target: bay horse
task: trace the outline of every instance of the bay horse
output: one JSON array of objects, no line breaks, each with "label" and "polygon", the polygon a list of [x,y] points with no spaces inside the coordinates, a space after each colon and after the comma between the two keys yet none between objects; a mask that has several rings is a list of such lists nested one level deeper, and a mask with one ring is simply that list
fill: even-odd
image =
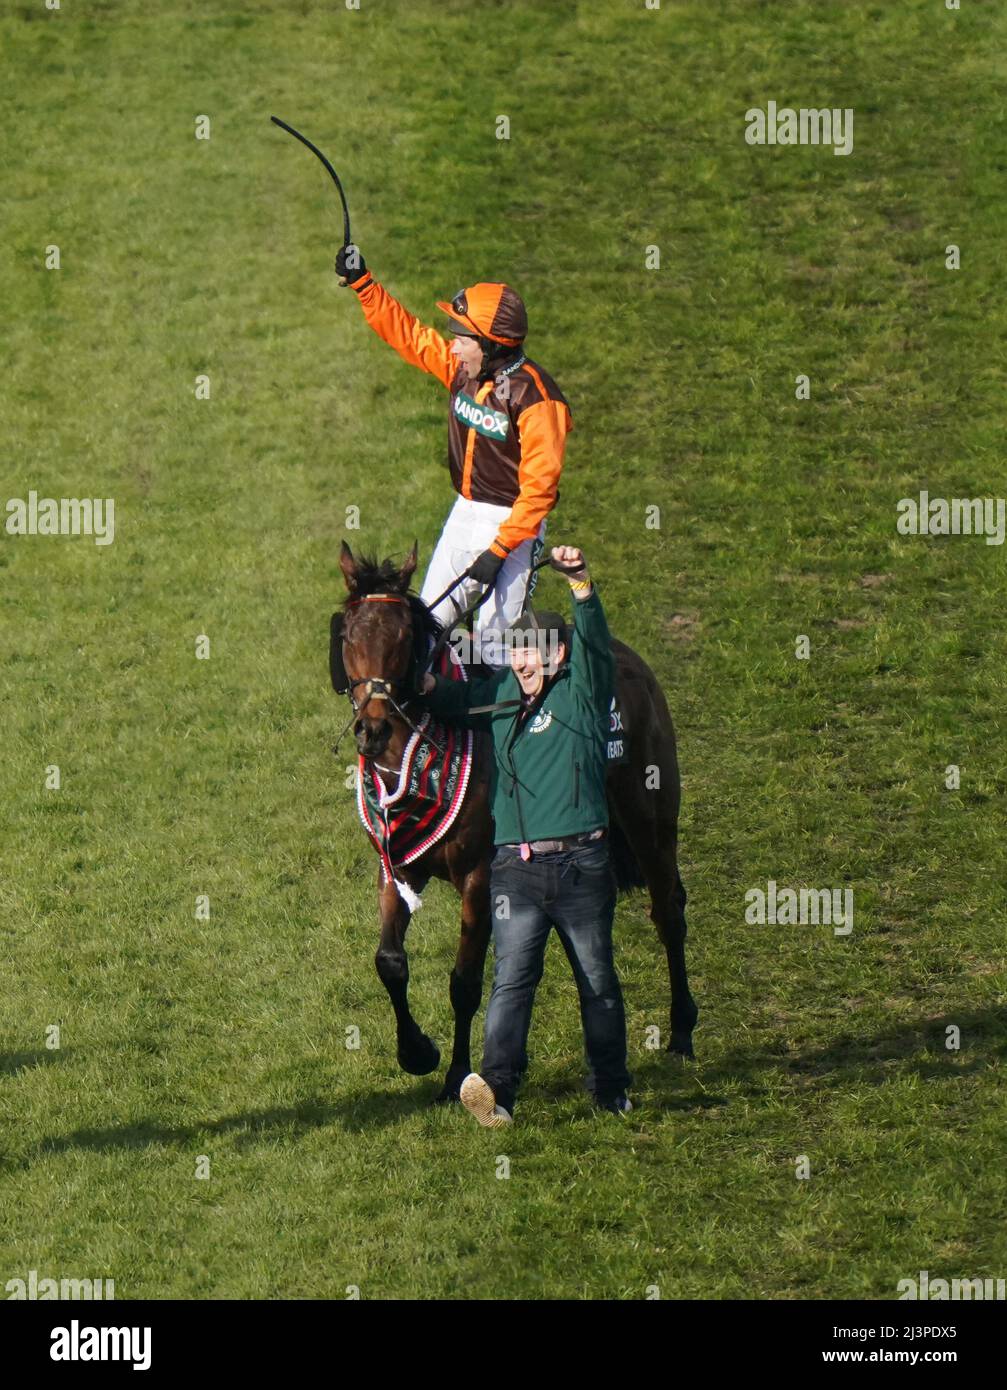
[{"label": "bay horse", "polygon": [[[677,863],[678,823],[681,791],[675,732],[663,693],[650,667],[630,648],[613,638],[617,699],[629,758],[620,765],[608,764],[607,787],[610,817],[609,839],[619,891],[646,886],[651,897],[650,915],[667,958],[671,993],[669,1053],[691,1058],[698,1010],[689,989],[685,958],[686,894]],[[379,865],[378,887],[381,928],[375,963],[396,1015],[398,1064],[411,1075],[428,1075],[440,1066],[440,1049],[411,1016],[408,998],[409,967],[404,942],[412,911],[407,899],[419,894],[432,877],[449,882],[461,897],[461,931],[449,988],[455,1023],[452,1054],[438,1102],[457,1100],[460,1084],[471,1070],[470,1029],[481,999],[484,962],[491,933],[490,875],[493,829],[490,801],[491,735],[473,730],[471,771],[459,812],[445,835],[411,863],[395,865],[393,879]],[[389,791],[397,783],[402,757],[424,707],[418,691],[430,644],[442,634],[442,627],[409,584],[417,566],[416,543],[400,568],[392,560],[356,559],[344,540],[339,561],[349,595],[340,611],[333,615],[330,634],[330,676],[337,693],[348,693],[353,709],[351,721],[357,749],[366,769],[374,768]]]}]

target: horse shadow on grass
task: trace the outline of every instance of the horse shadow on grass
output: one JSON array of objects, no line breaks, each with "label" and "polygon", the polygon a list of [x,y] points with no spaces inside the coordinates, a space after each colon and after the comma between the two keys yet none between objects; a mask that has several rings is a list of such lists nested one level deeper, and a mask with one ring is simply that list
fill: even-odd
[{"label": "horse shadow on grass", "polygon": [[66,1048],[57,1049],[40,1049],[9,1053],[0,1053],[0,1076],[16,1075],[23,1071],[36,1069],[63,1060],[72,1049]]},{"label": "horse shadow on grass", "polygon": [[[998,1065],[1007,1055],[1007,1011],[972,1009],[949,1010],[942,1016],[925,1018],[880,1031],[866,1028],[859,1032],[849,1024],[841,1034],[820,1047],[789,1050],[785,1043],[730,1049],[698,1069],[704,1085],[730,1082],[757,1093],[764,1090],[767,1070],[799,1078],[815,1079],[823,1085],[884,1084],[896,1076],[913,1074],[924,1080],[940,1080],[979,1073]],[[948,1048],[948,1028],[958,1029],[959,1048]]]},{"label": "horse shadow on grass", "polygon": [[314,1130],[332,1126],[343,1131],[372,1131],[399,1123],[414,1113],[431,1110],[438,1088],[430,1083],[405,1091],[378,1091],[326,1100],[315,1097],[305,1099],[292,1106],[267,1108],[174,1127],[152,1118],[142,1118],[123,1125],[80,1128],[68,1134],[43,1138],[15,1164],[0,1159],[0,1167],[27,1169],[39,1158],[79,1151],[102,1153],[139,1150],[159,1146],[197,1152],[199,1144],[231,1135],[238,1150],[259,1143],[264,1136],[297,1138]]},{"label": "horse shadow on grass", "polygon": [[[883,1083],[910,1072],[925,1080],[943,1080],[993,1069],[1007,1057],[1007,1011],[963,1009],[877,1032],[849,1029],[822,1047],[790,1051],[784,1043],[728,1049],[707,1062],[702,1057],[702,1032],[697,1032],[698,1063],[685,1062],[658,1051],[633,1062],[636,1088],[650,1090],[659,1109],[681,1112],[717,1108],[731,1104],[732,1095],[718,1094],[718,1088],[755,1096],[767,1090],[767,1072],[828,1086]],[[343,1132],[372,1132],[432,1110],[438,1084],[432,1079],[402,1088],[357,1092],[329,1100],[311,1096],[294,1105],[247,1112],[183,1126],[168,1126],[152,1118],[104,1128],[81,1128],[67,1135],[44,1138],[13,1166],[28,1169],[37,1158],[75,1151],[106,1152],[140,1150],[158,1145],[192,1151],[210,1139],[234,1134],[238,1149],[259,1142],[264,1135],[296,1137],[329,1125]],[[543,1076],[528,1078],[527,1094],[557,1102],[583,1092],[581,1081],[570,1074],[547,1070]],[[0,1056],[0,1073],[16,1074],[25,1068],[47,1065],[61,1054],[39,1051]],[[953,1026],[960,1031],[960,1050],[947,1049],[947,1029]]]},{"label": "horse shadow on grass", "polygon": [[[1007,1011],[957,1009],[881,1031],[866,1028],[858,1034],[852,1026],[823,1046],[789,1050],[783,1039],[717,1051],[706,1061],[702,1028],[696,1034],[697,1061],[687,1061],[658,1050],[631,1061],[635,1092],[649,1092],[655,1107],[662,1111],[693,1112],[724,1107],[741,1097],[763,1096],[771,1085],[791,1079],[798,1084],[814,1084],[827,1088],[857,1084],[880,1085],[910,1073],[924,1080],[940,1080],[982,1073],[1007,1059]],[[555,1075],[535,1089],[555,1100],[567,1099],[577,1086]],[[958,1028],[961,1043],[957,1050],[946,1047],[949,1027]]]}]

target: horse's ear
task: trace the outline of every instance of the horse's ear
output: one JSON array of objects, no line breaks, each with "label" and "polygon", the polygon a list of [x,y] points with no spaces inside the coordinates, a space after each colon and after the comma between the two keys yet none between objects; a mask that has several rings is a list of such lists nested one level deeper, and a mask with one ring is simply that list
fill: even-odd
[{"label": "horse's ear", "polygon": [[415,539],[412,549],[408,555],[400,571],[400,576],[403,591],[408,590],[410,580],[417,567],[418,557],[418,541]]},{"label": "horse's ear", "polygon": [[344,539],[341,544],[340,561],[340,567],[343,573],[347,589],[352,593],[357,589],[357,564],[347,543]]}]

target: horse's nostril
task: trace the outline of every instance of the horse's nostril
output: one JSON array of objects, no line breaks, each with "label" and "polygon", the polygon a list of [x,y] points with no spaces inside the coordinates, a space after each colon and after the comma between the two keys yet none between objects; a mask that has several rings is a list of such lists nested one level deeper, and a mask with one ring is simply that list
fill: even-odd
[{"label": "horse's nostril", "polygon": [[360,719],[354,726],[355,737],[361,746],[373,749],[386,744],[392,733],[392,726],[388,721],[382,720],[376,724]]}]

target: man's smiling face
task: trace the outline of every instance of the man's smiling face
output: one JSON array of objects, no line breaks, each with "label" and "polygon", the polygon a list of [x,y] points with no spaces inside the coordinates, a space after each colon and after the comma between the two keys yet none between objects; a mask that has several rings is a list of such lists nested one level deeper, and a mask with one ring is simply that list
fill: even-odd
[{"label": "man's smiling face", "polygon": [[450,351],[465,369],[469,378],[473,379],[478,376],[482,363],[483,353],[477,338],[468,336],[456,335],[451,344]]},{"label": "man's smiling face", "polygon": [[518,643],[509,649],[509,661],[523,693],[532,697],[539,694],[546,679],[558,670],[565,656],[565,645],[561,642],[549,645],[546,649],[546,655],[553,657],[550,661],[543,660],[543,652],[537,641],[526,644]]}]

